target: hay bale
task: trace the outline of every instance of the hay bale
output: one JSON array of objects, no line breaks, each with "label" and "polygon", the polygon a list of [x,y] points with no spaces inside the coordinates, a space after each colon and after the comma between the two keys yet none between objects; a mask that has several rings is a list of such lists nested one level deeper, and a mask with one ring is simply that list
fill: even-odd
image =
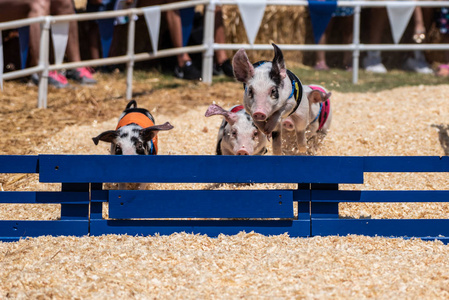
[{"label": "hay bale", "polygon": [[[306,7],[302,6],[267,6],[265,12],[260,29],[256,37],[255,43],[261,43],[265,44],[269,43],[284,44],[304,44],[306,39],[306,19],[308,15]],[[223,16],[225,27],[227,43],[248,43],[245,29],[237,6],[223,6]],[[273,51],[250,51],[248,55],[251,61],[265,60],[273,57]],[[284,53],[285,58],[298,63],[302,63],[303,53],[298,51],[288,51]]]}]

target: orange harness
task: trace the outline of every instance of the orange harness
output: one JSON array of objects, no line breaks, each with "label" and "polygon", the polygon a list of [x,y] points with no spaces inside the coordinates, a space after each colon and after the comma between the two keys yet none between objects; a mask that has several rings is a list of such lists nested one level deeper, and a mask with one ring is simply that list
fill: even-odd
[{"label": "orange harness", "polygon": [[[145,128],[150,127],[155,125],[152,120],[145,115],[145,114],[138,112],[129,112],[120,119],[116,129],[117,130],[120,128],[133,123],[143,128]],[[151,149],[149,149],[150,155],[156,155],[158,151],[158,141],[157,134],[151,141]]]}]

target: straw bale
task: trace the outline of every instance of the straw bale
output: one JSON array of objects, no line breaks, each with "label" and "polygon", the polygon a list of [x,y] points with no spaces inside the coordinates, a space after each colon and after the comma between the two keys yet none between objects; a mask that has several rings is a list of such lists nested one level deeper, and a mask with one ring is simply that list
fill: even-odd
[{"label": "straw bale", "polygon": [[[308,15],[306,8],[302,6],[266,6],[265,13],[263,19],[254,43],[258,43],[295,44],[305,44],[308,27],[306,27]],[[239,6],[223,6],[223,19],[226,30],[226,43],[249,43],[238,7]],[[255,61],[270,58],[272,57],[272,51],[250,51],[248,55],[251,61]],[[302,52],[294,51],[289,51],[284,53],[285,57],[295,63],[300,64],[302,63],[303,56]]]},{"label": "straw bale", "polygon": [[84,10],[86,8],[87,4],[88,1],[86,0],[74,0],[74,3],[73,1],[76,10]]},{"label": "straw bale", "polygon": [[[180,233],[169,236],[137,237],[125,235],[106,235],[98,237],[39,237],[12,243],[0,243],[0,298],[27,299],[46,298],[63,299],[71,298],[98,299],[123,298],[147,299],[152,298],[269,298],[404,298],[445,299],[449,298],[449,248],[441,243],[364,236],[292,238],[285,235],[266,237],[252,232],[212,239],[206,236]],[[374,93],[333,93],[334,118],[331,130],[318,149],[316,155],[444,155],[439,136],[439,129],[432,124],[447,126],[449,118],[447,99],[449,85],[405,87]],[[36,89],[16,82],[5,82],[4,92],[0,96],[2,108],[0,115],[0,154],[68,153],[73,154],[107,154],[110,148],[104,143],[95,146],[90,138],[114,127],[126,103],[122,97],[125,87],[123,79],[113,74],[108,76],[98,75],[100,83],[94,88],[83,87],[61,90],[50,89],[48,110],[35,109]],[[209,86],[173,80],[172,85],[161,88],[157,76],[136,81],[134,90],[139,106],[149,108],[159,124],[169,120],[175,127],[172,131],[160,133],[160,154],[200,154],[213,155],[220,117],[204,118],[207,106],[214,101],[224,107],[230,107],[241,100],[241,84],[232,82],[220,83]],[[340,216],[344,218],[449,218],[449,206],[440,203],[418,204],[340,204]],[[344,190],[389,190],[393,189],[448,190],[449,184],[447,174],[383,174],[371,173],[365,175],[365,183],[360,185],[340,185]],[[0,219],[53,220],[59,218],[59,205],[11,205],[1,204]],[[39,184],[37,175],[3,174],[0,178],[1,190],[60,190],[60,184]],[[294,185],[219,185],[201,184],[193,185],[153,184],[152,189],[213,189],[294,188]]]}]

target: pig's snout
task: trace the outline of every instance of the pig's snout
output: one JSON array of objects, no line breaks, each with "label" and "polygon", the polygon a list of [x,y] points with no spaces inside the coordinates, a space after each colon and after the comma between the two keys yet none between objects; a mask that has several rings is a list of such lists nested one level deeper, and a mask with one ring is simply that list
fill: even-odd
[{"label": "pig's snout", "polygon": [[249,155],[249,152],[243,147],[237,151],[236,155]]},{"label": "pig's snout", "polygon": [[252,116],[255,121],[265,121],[267,119],[267,115],[264,112],[260,111],[256,111]]},{"label": "pig's snout", "polygon": [[291,131],[295,129],[293,122],[289,119],[285,119],[287,120],[284,120],[282,124],[283,128],[289,131]]}]

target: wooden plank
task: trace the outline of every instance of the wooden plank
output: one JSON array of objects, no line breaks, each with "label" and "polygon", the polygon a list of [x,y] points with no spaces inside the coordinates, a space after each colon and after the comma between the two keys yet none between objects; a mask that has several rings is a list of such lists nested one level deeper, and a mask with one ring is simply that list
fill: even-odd
[{"label": "wooden plank", "polygon": [[133,190],[123,191],[112,190],[108,192],[110,196],[109,203],[109,217],[117,219],[142,218],[287,218],[291,219],[294,217],[293,206],[293,191],[240,190],[234,191],[217,190],[213,191],[205,190],[163,190],[153,191]]},{"label": "wooden plank", "polygon": [[301,156],[196,156],[181,155],[135,156],[89,155],[39,155],[40,177],[40,182],[154,182],[185,183],[192,182],[215,183],[351,183],[363,183],[363,157],[323,157]]},{"label": "wooden plank", "polygon": [[34,155],[0,155],[0,173],[38,173],[38,156]]},{"label": "wooden plank", "polygon": [[68,204],[89,204],[89,192],[47,192],[17,191],[0,191],[0,203],[33,203],[40,204],[38,203],[53,204],[63,203]]},{"label": "wooden plank", "polygon": [[75,220],[65,221],[61,220],[41,221],[12,221],[0,220],[0,239],[17,238],[36,237],[44,235],[61,236],[83,236],[88,234],[88,229],[89,223],[87,219],[85,220]]},{"label": "wooden plank", "polygon": [[322,236],[337,235],[344,236],[349,234],[353,234],[371,236],[400,237],[418,237],[422,238],[427,237],[449,237],[449,219],[364,219],[312,219],[312,236]]},{"label": "wooden plank", "polygon": [[344,191],[340,190],[336,191],[312,190],[311,193],[311,201],[314,202],[367,202],[449,202],[449,191]]},{"label": "wooden plank", "polygon": [[444,156],[440,157],[436,156],[368,156],[364,158],[364,172],[449,172],[449,156]]},{"label": "wooden plank", "polygon": [[193,221],[171,220],[91,220],[91,229],[90,234],[94,236],[109,234],[143,235],[143,236],[160,234],[161,235],[170,235],[177,232],[182,232],[207,235],[210,237],[216,237],[221,234],[230,235],[234,235],[240,232],[253,232],[266,235],[278,235],[288,233],[290,237],[308,237],[310,234],[310,221],[300,220],[267,221],[255,220],[214,221],[205,221],[201,220]]}]

